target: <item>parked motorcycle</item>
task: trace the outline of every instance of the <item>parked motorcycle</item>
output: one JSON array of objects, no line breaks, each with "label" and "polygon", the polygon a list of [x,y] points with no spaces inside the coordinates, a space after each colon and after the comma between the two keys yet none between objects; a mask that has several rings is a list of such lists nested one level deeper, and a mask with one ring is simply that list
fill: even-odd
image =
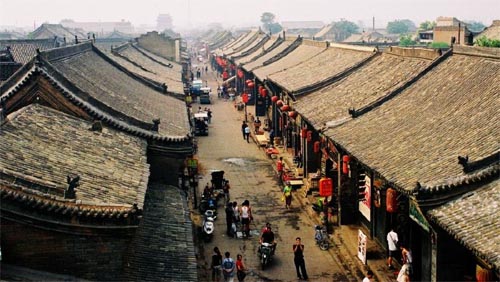
[{"label": "parked motorcycle", "polygon": [[261,266],[262,270],[264,270],[270,262],[272,259],[272,244],[263,242],[260,247],[260,258]]},{"label": "parked motorcycle", "polygon": [[202,224],[202,231],[206,242],[210,241],[213,235],[215,227],[214,222],[216,216],[213,210],[206,210],[204,214],[204,218]]},{"label": "parked motorcycle", "polygon": [[315,225],[315,239],[316,243],[320,248],[322,250],[328,250],[330,246],[330,243],[329,234],[327,233],[326,226]]}]

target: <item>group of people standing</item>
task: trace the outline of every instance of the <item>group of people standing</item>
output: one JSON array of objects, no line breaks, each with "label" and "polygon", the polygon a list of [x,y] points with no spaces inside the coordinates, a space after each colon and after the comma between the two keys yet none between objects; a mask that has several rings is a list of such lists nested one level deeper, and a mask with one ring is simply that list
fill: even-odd
[{"label": "group of people standing", "polygon": [[397,280],[399,282],[410,282],[410,277],[412,270],[412,264],[413,260],[411,251],[403,244],[399,241],[398,234],[394,230],[394,228],[391,228],[387,235],[387,240],[389,252],[387,261],[388,267],[390,270],[394,269],[392,262],[393,258],[397,258],[400,254],[402,266],[398,273]]},{"label": "group of people standing", "polygon": [[242,235],[246,237],[250,237],[250,222],[253,220],[252,209],[248,200],[245,200],[239,208],[236,201],[230,202],[227,203],[225,211],[226,217],[226,225],[227,229],[226,232],[227,236],[232,237],[236,237],[238,227],[241,223],[242,229]]},{"label": "group of people standing", "polygon": [[224,280],[228,282],[233,282],[234,280],[235,272],[237,277],[238,281],[244,281],[246,274],[247,269],[243,262],[243,258],[241,254],[237,254],[237,258],[236,262],[231,257],[230,252],[226,251],[223,257],[218,247],[214,247],[214,251],[212,257],[211,263],[212,275],[212,281],[219,281],[222,273]]}]

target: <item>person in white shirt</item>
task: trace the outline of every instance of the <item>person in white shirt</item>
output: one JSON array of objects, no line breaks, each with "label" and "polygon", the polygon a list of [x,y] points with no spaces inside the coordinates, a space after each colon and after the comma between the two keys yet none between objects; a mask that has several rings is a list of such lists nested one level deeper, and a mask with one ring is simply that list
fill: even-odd
[{"label": "person in white shirt", "polygon": [[366,275],[362,281],[363,282],[371,282],[373,277],[373,272],[370,270],[368,270],[366,274]]},{"label": "person in white shirt", "polygon": [[396,255],[397,250],[398,250],[397,246],[398,240],[398,234],[391,228],[390,232],[387,234],[388,250],[389,251],[387,260],[387,264],[389,269],[394,269],[394,267],[392,265],[392,260]]}]

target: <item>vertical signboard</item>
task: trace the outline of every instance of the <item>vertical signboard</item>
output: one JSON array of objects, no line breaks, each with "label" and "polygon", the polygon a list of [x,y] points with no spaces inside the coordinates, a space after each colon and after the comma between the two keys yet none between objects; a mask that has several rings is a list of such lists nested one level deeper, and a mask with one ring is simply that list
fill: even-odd
[{"label": "vertical signboard", "polygon": [[359,201],[359,210],[362,215],[370,222],[371,216],[370,217],[371,203],[371,181],[370,177],[367,173],[365,176],[364,194],[364,198]]},{"label": "vertical signboard", "polygon": [[367,242],[367,236],[360,230],[358,230],[358,252],[357,250],[358,257],[362,262],[362,263],[366,265],[366,260]]}]

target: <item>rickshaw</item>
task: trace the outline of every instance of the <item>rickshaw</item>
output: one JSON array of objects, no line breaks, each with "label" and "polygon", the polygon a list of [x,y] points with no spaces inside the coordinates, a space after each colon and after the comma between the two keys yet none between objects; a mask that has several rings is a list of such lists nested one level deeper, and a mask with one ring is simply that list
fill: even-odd
[{"label": "rickshaw", "polygon": [[195,136],[208,136],[208,114],[209,113],[205,112],[194,113]]}]

